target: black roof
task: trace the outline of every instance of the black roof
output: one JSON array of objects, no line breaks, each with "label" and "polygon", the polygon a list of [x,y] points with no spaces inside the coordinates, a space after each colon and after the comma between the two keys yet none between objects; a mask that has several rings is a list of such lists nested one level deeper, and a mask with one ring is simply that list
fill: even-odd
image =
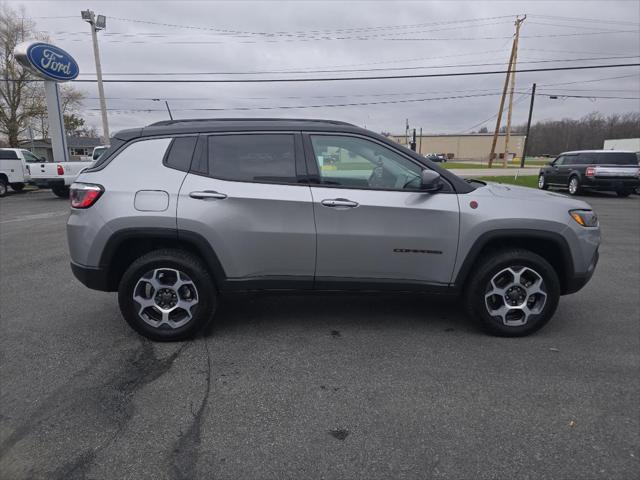
[{"label": "black roof", "polygon": [[352,132],[359,131],[363,133],[363,129],[347,122],[317,119],[260,118],[206,118],[202,119],[185,119],[160,121],[138,129],[130,129],[117,132],[115,136],[123,140],[127,140],[141,136],[188,133],[200,133],[222,131],[253,131],[262,129],[275,130],[323,130]]}]

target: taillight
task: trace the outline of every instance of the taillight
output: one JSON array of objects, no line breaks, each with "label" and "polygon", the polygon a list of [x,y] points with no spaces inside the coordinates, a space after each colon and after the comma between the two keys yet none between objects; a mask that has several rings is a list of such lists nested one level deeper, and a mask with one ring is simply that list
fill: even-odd
[{"label": "taillight", "polygon": [[596,170],[595,167],[587,167],[586,170],[585,175],[588,177],[594,177],[595,175]]},{"label": "taillight", "polygon": [[58,164],[57,167],[57,174],[61,176],[64,175],[64,170],[62,166],[63,165]]},{"label": "taillight", "polygon": [[71,208],[84,209],[91,207],[97,201],[104,191],[104,189],[101,185],[81,183],[73,183],[70,188],[70,192]]}]

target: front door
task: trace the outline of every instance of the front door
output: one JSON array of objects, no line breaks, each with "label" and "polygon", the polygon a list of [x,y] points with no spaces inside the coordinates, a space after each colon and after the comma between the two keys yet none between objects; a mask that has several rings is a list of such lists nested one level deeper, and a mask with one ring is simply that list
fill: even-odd
[{"label": "front door", "polygon": [[309,172],[317,175],[317,183],[310,188],[313,198],[317,236],[316,284],[321,286],[336,281],[447,284],[451,281],[458,243],[459,211],[457,196],[446,182],[441,192],[431,194],[420,191],[420,176],[423,166],[378,141],[357,135],[323,134],[310,133],[304,136]]},{"label": "front door", "polygon": [[312,283],[315,265],[315,228],[311,195],[309,186],[296,183],[303,173],[299,168],[305,168],[300,134],[281,132],[256,134],[219,134],[201,138],[199,146],[201,151],[196,153],[179,195],[177,222],[179,236],[192,231],[204,237],[214,250],[230,283],[240,287],[286,287],[293,282],[297,285],[306,280],[310,289]]}]

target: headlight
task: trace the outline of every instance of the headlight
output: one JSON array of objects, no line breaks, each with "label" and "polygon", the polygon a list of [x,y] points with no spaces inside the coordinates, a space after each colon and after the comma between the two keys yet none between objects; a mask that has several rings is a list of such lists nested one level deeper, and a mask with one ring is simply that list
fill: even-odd
[{"label": "headlight", "polygon": [[579,224],[584,227],[598,227],[598,218],[594,211],[588,210],[570,210],[569,213],[572,218]]}]

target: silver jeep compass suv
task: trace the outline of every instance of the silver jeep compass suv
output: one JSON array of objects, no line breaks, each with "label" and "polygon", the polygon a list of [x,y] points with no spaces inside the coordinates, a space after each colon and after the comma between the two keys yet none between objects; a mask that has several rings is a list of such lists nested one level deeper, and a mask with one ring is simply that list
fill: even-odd
[{"label": "silver jeep compass suv", "polygon": [[143,128],[118,132],[94,167],[83,172],[71,187],[72,210],[67,226],[73,273],[89,288],[117,292],[123,317],[138,333],[155,340],[179,340],[195,335],[213,316],[221,293],[240,290],[391,290],[458,294],[463,296],[469,314],[493,335],[522,336],[539,329],[552,317],[561,295],[578,291],[591,277],[597,262],[600,234],[597,218],[588,204],[556,193],[463,180],[420,155],[374,133],[349,124],[334,121],[270,119],[209,119],[159,122]]}]

